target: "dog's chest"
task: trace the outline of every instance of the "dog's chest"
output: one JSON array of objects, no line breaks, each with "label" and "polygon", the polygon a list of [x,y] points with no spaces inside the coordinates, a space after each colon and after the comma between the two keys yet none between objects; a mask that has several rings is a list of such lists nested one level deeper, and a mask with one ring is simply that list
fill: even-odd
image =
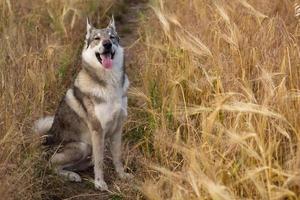
[{"label": "dog's chest", "polygon": [[123,95],[121,90],[117,90],[113,92],[114,95],[109,95],[110,94],[108,91],[108,95],[107,97],[104,102],[99,103],[95,105],[95,112],[97,117],[100,122],[103,129],[105,130],[109,130],[111,126],[115,126],[115,123],[121,123],[117,121],[121,120],[119,118],[119,117],[122,113],[127,112],[127,102],[125,106],[124,99],[122,96]]}]

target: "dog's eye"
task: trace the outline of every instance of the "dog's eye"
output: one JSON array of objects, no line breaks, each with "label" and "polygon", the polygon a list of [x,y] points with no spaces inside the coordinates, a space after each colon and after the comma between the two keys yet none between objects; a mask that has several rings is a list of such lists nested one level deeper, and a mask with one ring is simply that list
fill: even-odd
[{"label": "dog's eye", "polygon": [[95,37],[94,40],[100,40],[100,37]]}]

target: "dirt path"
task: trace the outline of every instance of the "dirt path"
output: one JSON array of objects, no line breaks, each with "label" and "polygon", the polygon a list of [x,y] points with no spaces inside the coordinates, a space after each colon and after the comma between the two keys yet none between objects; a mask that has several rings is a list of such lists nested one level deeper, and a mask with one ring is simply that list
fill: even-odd
[{"label": "dirt path", "polygon": [[[123,181],[118,179],[113,167],[113,165],[107,149],[106,152],[105,167],[104,169],[105,173],[104,178],[108,185],[110,192],[102,192],[94,190],[93,179],[93,169],[88,170],[90,171],[80,173],[83,179],[83,183],[72,183],[65,181],[60,182],[62,190],[57,191],[53,191],[51,184],[44,187],[50,193],[44,195],[43,199],[56,200],[64,199],[69,200],[101,200],[112,199],[117,200],[130,199],[134,199],[138,196],[138,192],[135,188],[134,180],[130,181]],[[126,6],[126,12],[122,14],[120,20],[116,19],[116,24],[118,33],[121,39],[121,45],[125,48],[125,53],[126,67],[134,65],[132,59],[130,59],[132,52],[133,47],[139,38],[138,30],[139,24],[139,13],[144,11],[147,5],[146,1],[140,0],[125,0]],[[129,78],[133,70],[134,69],[129,69]]]},{"label": "dirt path", "polygon": [[[122,15],[122,19],[119,21],[117,21],[117,29],[119,36],[120,34],[121,41],[121,45],[124,47],[125,51],[125,63],[127,72],[129,76],[130,79],[131,75],[135,69],[131,69],[132,66],[135,66],[134,60],[129,57],[133,54],[133,48],[135,44],[139,41],[139,17],[140,13],[144,13],[147,7],[147,0],[125,0],[126,4],[128,4],[128,6],[126,10],[126,13]],[[132,79],[131,77],[131,81],[132,83]]]},{"label": "dirt path", "polygon": [[126,49],[134,44],[134,42],[139,38],[138,31],[139,13],[144,11],[146,8],[146,2],[142,0],[129,0],[127,4],[128,4],[128,6],[126,10],[126,13],[122,15],[122,17],[121,21],[117,21],[117,26],[118,32],[121,38],[121,43]]}]

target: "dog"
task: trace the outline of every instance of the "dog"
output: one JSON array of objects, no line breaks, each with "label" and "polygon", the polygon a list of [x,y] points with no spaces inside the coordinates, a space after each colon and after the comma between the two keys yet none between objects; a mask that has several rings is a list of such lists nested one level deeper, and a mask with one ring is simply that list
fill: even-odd
[{"label": "dog", "polygon": [[122,130],[123,124],[127,116],[127,92],[129,85],[129,81],[125,70],[123,49],[120,45],[120,39],[117,33],[113,16],[106,28],[98,29],[92,26],[88,19],[87,20],[85,43],[82,52],[82,66],[73,83],[61,101],[54,117],[50,116],[37,120],[34,126],[35,132],[41,136],[44,136],[44,144],[54,148],[60,146],[59,150],[50,158],[50,162],[56,173],[67,178],[71,181],[80,182],[81,178],[77,171],[86,169],[94,164],[94,184],[97,189],[104,190],[108,189],[107,185],[103,177],[103,162],[105,143],[105,139],[110,140],[110,148],[115,169],[120,178],[132,178],[131,174],[125,173],[123,165],[121,161],[121,146]]}]

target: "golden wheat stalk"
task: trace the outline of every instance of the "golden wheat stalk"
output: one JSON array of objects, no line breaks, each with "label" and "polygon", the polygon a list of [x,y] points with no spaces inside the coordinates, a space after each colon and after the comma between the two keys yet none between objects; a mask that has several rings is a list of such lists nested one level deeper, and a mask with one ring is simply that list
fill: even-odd
[{"label": "golden wheat stalk", "polygon": [[299,19],[297,20],[300,20],[300,4],[298,3],[297,2],[294,6],[295,12],[295,17]]}]

